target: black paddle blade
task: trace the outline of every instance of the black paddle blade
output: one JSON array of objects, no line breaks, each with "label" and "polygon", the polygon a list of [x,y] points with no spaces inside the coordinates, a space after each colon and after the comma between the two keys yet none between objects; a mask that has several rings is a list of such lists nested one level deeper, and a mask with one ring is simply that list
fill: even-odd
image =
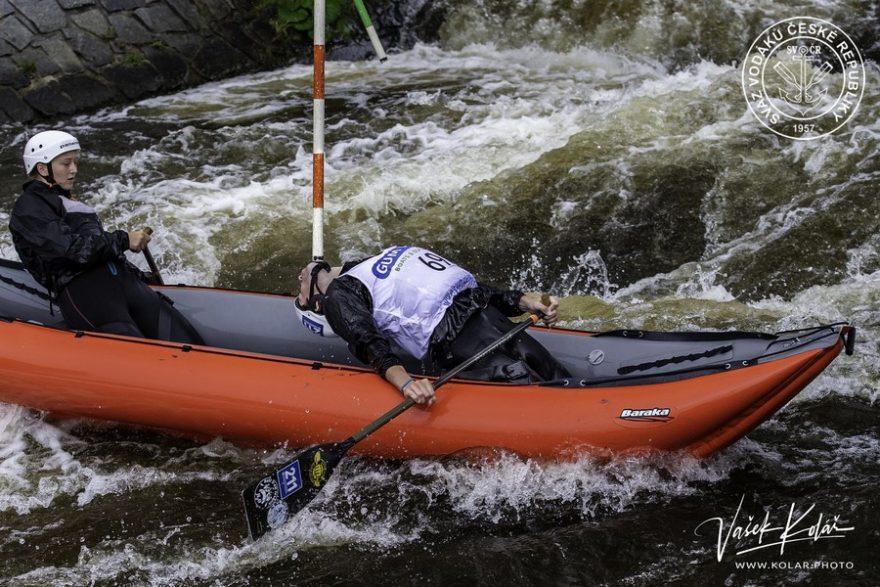
[{"label": "black paddle blade", "polygon": [[242,493],[250,536],[254,541],[266,533],[278,527],[312,501],[324,486],[326,481],[353,443],[349,441],[314,446],[302,451],[281,467],[244,489]]}]

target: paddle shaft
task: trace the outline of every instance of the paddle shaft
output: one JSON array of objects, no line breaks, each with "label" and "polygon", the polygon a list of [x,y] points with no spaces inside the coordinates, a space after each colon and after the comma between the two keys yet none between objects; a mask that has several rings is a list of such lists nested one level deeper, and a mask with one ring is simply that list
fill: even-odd
[{"label": "paddle shaft", "polygon": [[[531,314],[527,320],[519,324],[482,350],[439,378],[433,385],[434,391],[472,365],[482,359],[502,345],[537,322],[541,318],[536,314]],[[362,440],[416,404],[413,399],[408,398],[353,435],[342,444],[350,446]]]},{"label": "paddle shaft", "polygon": [[[155,281],[157,285],[164,285],[164,281],[157,265],[147,245],[144,245],[142,252],[146,260]],[[142,230],[149,235],[152,235],[153,231],[151,228],[147,227]]]}]

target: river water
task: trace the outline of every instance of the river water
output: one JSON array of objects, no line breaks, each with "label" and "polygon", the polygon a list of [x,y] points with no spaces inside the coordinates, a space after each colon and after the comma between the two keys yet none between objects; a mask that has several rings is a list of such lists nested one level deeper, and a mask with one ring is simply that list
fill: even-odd
[{"label": "river water", "polygon": [[[233,446],[219,438],[206,444],[104,424],[48,421],[42,413],[0,404],[0,584],[7,585],[409,585],[880,585],[876,554],[880,541],[880,347],[880,87],[877,2],[782,1],[634,2],[451,0],[437,5],[442,24],[436,39],[392,52],[389,62],[331,62],[327,69],[327,255],[332,261],[357,258],[399,241],[432,247],[499,285],[558,292],[565,326],[595,330],[612,328],[779,330],[847,319],[859,328],[856,356],[839,358],[786,408],[739,443],[704,461],[678,454],[542,463],[508,455],[395,462],[348,457],[314,504],[267,540],[249,544],[237,494],[244,485],[292,454],[294,446],[264,451]],[[84,144],[78,188],[111,228],[150,225],[157,231],[151,246],[169,281],[286,292],[310,254],[310,67],[297,66],[249,75],[58,122]],[[800,14],[829,20],[849,33],[865,55],[866,89],[855,117],[838,132],[817,140],[793,141],[768,132],[748,110],[741,87],[739,63],[754,38],[771,22]],[[843,538],[804,541],[739,555],[748,538],[720,548],[717,517],[727,528],[741,503],[738,521],[777,526],[806,513],[798,529],[836,519]],[[28,134],[54,125],[0,127],[0,220],[4,225],[20,187],[19,156]],[[7,230],[1,232],[0,255],[16,259]]]}]

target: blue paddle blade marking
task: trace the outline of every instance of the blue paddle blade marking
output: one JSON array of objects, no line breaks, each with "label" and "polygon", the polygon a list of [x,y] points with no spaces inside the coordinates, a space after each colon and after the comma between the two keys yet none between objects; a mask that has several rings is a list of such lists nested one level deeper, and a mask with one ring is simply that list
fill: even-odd
[{"label": "blue paddle blade marking", "polygon": [[302,479],[299,462],[300,461],[296,460],[276,472],[279,488],[279,493],[282,500],[295,493],[303,487]]}]

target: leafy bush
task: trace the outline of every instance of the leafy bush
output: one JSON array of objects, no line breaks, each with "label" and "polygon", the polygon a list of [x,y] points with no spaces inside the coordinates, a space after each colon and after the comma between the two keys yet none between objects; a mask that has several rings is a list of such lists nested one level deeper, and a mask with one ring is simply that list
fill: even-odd
[{"label": "leafy bush", "polygon": [[[274,10],[275,15],[270,22],[279,34],[287,34],[293,31],[306,34],[311,38],[313,29],[314,0],[261,0],[260,7]],[[327,39],[342,38],[350,38],[352,33],[348,18],[343,18],[346,4],[353,4],[342,0],[326,0],[326,13]]]}]

